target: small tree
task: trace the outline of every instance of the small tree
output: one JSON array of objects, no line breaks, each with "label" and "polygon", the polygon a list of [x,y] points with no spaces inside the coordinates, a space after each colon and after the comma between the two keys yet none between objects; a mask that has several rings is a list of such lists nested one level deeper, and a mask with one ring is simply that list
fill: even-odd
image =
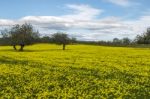
[{"label": "small tree", "polygon": [[113,39],[113,44],[121,44],[122,42],[120,39],[116,38]]},{"label": "small tree", "polygon": [[10,36],[9,38],[9,33],[7,32],[10,32],[6,29],[2,30],[1,30],[0,36],[1,35],[0,41],[0,45],[10,45],[11,43]]},{"label": "small tree", "polygon": [[14,26],[8,31],[8,30],[2,33],[3,38],[7,36],[7,38],[9,38],[11,42],[11,45],[13,45],[14,50],[18,50],[16,49],[16,45],[19,45],[20,47],[19,51],[23,51],[24,46],[26,45],[30,45],[34,43],[35,43],[36,39],[40,38],[39,37],[39,35],[38,31],[34,31],[33,26],[29,24],[25,23],[26,24],[20,25],[18,24]]},{"label": "small tree", "polygon": [[77,39],[74,37],[73,36],[70,40],[70,43],[73,44],[77,43]]},{"label": "small tree", "polygon": [[125,45],[129,45],[131,42],[131,40],[127,37],[126,37],[122,39],[122,43]]},{"label": "small tree", "polygon": [[66,45],[70,43],[71,40],[70,39],[67,34],[63,33],[56,33],[52,35],[52,39],[54,43],[61,45],[63,45],[63,50],[65,50]]}]

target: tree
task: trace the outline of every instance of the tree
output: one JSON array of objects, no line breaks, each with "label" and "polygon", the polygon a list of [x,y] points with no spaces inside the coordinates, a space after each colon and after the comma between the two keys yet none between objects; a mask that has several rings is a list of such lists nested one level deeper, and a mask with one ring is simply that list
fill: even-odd
[{"label": "tree", "polygon": [[73,36],[70,40],[72,44],[77,43],[77,39],[74,37]]},{"label": "tree", "polygon": [[113,44],[121,44],[122,42],[120,39],[116,38],[113,39]]},{"label": "tree", "polygon": [[150,44],[150,28],[147,28],[147,31],[141,35],[137,35],[135,39],[135,42],[139,44]]},{"label": "tree", "polygon": [[35,41],[39,38],[39,34],[38,31],[36,31],[34,30],[32,25],[30,24],[24,23],[26,24],[20,25],[18,24],[14,26],[9,30],[6,31],[2,33],[2,38],[6,38],[6,37],[10,39],[11,43],[12,47],[13,45],[14,50],[18,50],[16,49],[16,45],[19,45],[20,47],[19,51],[23,51],[24,46],[26,45],[30,45],[34,43],[35,43]]},{"label": "tree", "polygon": [[52,43],[52,39],[48,36],[44,36],[40,38],[40,42],[45,43]]},{"label": "tree", "polygon": [[52,39],[54,43],[61,45],[63,45],[63,50],[65,50],[66,45],[70,43],[71,40],[70,39],[67,34],[63,33],[56,33],[52,35]]},{"label": "tree", "polygon": [[128,37],[126,37],[122,39],[122,43],[126,45],[128,45],[132,42],[131,41]]},{"label": "tree", "polygon": [[7,29],[1,30],[0,36],[1,35],[0,41],[0,45],[10,45],[11,43],[8,32],[8,30]]}]

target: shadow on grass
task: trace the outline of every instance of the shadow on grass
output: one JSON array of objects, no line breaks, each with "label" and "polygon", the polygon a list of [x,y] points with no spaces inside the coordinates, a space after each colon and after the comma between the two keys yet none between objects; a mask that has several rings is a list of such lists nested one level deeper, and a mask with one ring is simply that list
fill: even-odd
[{"label": "shadow on grass", "polygon": [[15,50],[11,49],[0,49],[0,51],[9,52],[17,52]]},{"label": "shadow on grass", "polygon": [[25,50],[21,52],[43,52],[56,51],[67,51],[71,49],[61,50],[63,49],[44,49],[42,50]]},{"label": "shadow on grass", "polygon": [[5,56],[1,56],[0,59],[0,64],[4,64],[15,65],[17,64],[26,65],[28,64],[28,61],[26,60],[21,61],[23,60],[16,60],[12,58]]},{"label": "shadow on grass", "polygon": [[70,49],[63,50],[61,49],[49,49],[37,50],[30,50],[26,49],[22,51],[18,51],[17,49],[17,51],[12,49],[1,49],[0,51],[9,52],[44,52],[57,51],[69,51]]}]

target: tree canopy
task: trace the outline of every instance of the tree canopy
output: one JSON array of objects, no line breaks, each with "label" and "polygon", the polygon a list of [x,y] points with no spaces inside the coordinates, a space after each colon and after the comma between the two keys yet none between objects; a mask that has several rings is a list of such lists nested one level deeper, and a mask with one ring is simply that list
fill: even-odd
[{"label": "tree canopy", "polygon": [[13,45],[13,46],[16,51],[16,47],[14,46],[19,45],[21,46],[20,51],[22,51],[25,45],[30,45],[34,43],[35,43],[35,41],[39,38],[39,34],[37,30],[36,32],[31,24],[24,23],[26,24],[18,25],[20,24],[15,25],[11,28],[10,29],[6,29],[3,31],[1,33],[3,39],[7,39],[11,42],[8,44]]},{"label": "tree canopy", "polygon": [[141,35],[137,35],[136,39],[134,40],[139,44],[150,44],[150,28],[147,28],[147,31]]},{"label": "tree canopy", "polygon": [[65,50],[65,46],[70,43],[71,43],[71,39],[69,38],[67,34],[63,33],[56,33],[52,35],[53,42],[60,45],[63,45],[63,50]]}]

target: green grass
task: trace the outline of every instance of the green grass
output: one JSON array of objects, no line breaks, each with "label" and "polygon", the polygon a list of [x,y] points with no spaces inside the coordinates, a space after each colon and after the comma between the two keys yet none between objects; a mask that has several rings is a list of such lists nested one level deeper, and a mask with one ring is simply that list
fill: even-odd
[{"label": "green grass", "polygon": [[0,98],[17,98],[21,99],[26,98],[44,98],[42,99],[51,98],[78,99],[111,99],[115,98],[132,99],[150,99],[150,49],[146,48],[134,48],[112,47],[95,46],[85,45],[71,45],[67,46],[67,50],[63,51],[61,46],[46,44],[39,44],[35,45],[26,47],[24,52],[19,52],[13,51],[12,47],[6,46],[4,47],[0,47]]}]

